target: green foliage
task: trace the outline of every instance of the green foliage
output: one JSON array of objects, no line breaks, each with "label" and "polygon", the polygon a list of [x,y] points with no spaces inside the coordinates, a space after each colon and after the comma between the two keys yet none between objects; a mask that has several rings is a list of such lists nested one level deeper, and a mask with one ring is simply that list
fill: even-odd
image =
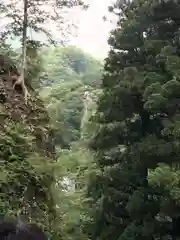
[{"label": "green foliage", "polygon": [[[42,80],[40,94],[45,103],[48,112],[50,117],[50,125],[55,131],[55,142],[58,156],[58,163],[61,167],[56,172],[56,178],[59,190],[59,192],[56,190],[57,198],[62,200],[57,204],[61,218],[61,230],[63,239],[88,239],[91,231],[90,226],[93,219],[92,217],[95,211],[92,201],[86,197],[88,179],[93,179],[95,175],[96,169],[92,153],[87,148],[87,144],[95,132],[96,124],[91,120],[96,110],[96,102],[101,92],[99,88],[101,75],[101,63],[86,54],[81,50],[74,47],[57,47],[53,49],[44,49],[43,57],[45,64],[44,68],[47,74],[47,78]],[[85,93],[90,93],[89,101]]]},{"label": "green foliage", "polygon": [[26,52],[27,58],[26,62],[27,66],[27,74],[26,79],[27,77],[26,83],[28,80],[30,87],[31,85],[34,89],[38,89],[40,86],[40,77],[44,69],[44,64],[43,59],[40,53],[43,46],[39,41],[28,40],[27,43],[27,48]]},{"label": "green foliage", "polygon": [[[32,31],[36,33],[44,33],[50,43],[56,43],[46,25],[53,21],[56,24],[60,23],[61,32],[61,36],[68,33],[70,25],[72,27],[73,24],[66,24],[67,19],[65,17],[62,13],[64,9],[69,9],[73,7],[81,7],[85,10],[87,7],[82,0],[77,0],[57,0],[52,1],[48,0],[39,0],[35,1],[31,0],[27,0],[25,6],[26,4],[27,8],[25,12],[23,1],[18,2],[14,1],[9,2],[3,1],[0,5],[0,14],[2,19],[4,19],[0,35],[0,39],[3,44],[7,44],[7,42],[13,42],[10,40],[19,40],[22,49],[24,43],[22,37],[24,34],[23,30],[26,29],[26,35],[28,35],[29,30],[32,35]],[[26,85],[31,87],[38,88],[40,83],[38,80],[42,71],[42,60],[37,51],[40,47],[41,43],[37,41],[27,39],[27,52],[29,59],[26,59],[27,63],[26,67]],[[21,52],[16,61],[18,60],[19,64],[22,64],[22,50],[21,48]],[[26,14],[27,20],[24,27],[24,17]],[[17,61],[16,66],[20,72],[20,66],[17,66]],[[24,37],[28,38],[27,36]]]},{"label": "green foliage", "polygon": [[45,49],[44,52],[43,56],[45,63],[45,67],[48,77],[47,81],[42,82],[43,86],[50,85],[53,83],[59,83],[62,81],[71,81],[78,80],[82,81],[85,85],[98,86],[99,86],[100,82],[101,74],[101,70],[102,64],[98,61],[92,57],[87,54],[85,54],[82,50],[77,48],[73,46],[69,46],[65,47],[58,47]]},{"label": "green foliage", "polygon": [[71,142],[76,141],[81,138],[81,129],[82,121],[84,114],[84,92],[89,91],[94,95],[96,95],[96,90],[93,94],[94,89],[99,87],[100,83],[101,71],[101,63],[81,51],[81,50],[74,47],[58,47],[54,49],[50,49],[48,54],[44,55],[45,66],[44,69],[46,69],[48,78],[42,81],[42,86],[46,86],[41,88],[40,94],[45,103],[50,117],[51,125],[56,131],[56,144],[66,148],[69,147]]},{"label": "green foliage", "polygon": [[[47,233],[51,239],[59,239],[61,235],[60,216],[56,209],[56,205],[59,200],[57,192],[54,171],[60,168],[53,158],[53,140],[48,124],[48,116],[44,107],[39,99],[35,97],[33,91],[27,107],[24,103],[23,96],[17,91],[13,91],[11,79],[9,77],[9,71],[17,71],[15,64],[18,58],[18,53],[14,52],[11,47],[5,44],[1,43],[1,61],[0,65],[1,69],[0,76],[0,102],[0,116],[1,120],[0,131],[0,160],[1,164],[0,185],[0,207],[1,217],[20,217],[25,221],[37,222]],[[28,42],[28,56],[35,61],[36,52],[34,52],[35,48],[31,51],[32,42]],[[28,61],[28,69],[31,65],[31,72],[35,81],[35,68],[38,66],[30,61]]]},{"label": "green foliage", "polygon": [[93,158],[91,153],[87,149],[83,148],[78,143],[73,146],[71,150],[63,150],[60,154],[59,161],[62,167],[61,170],[61,178],[64,183],[65,187],[64,195],[61,195],[61,201],[59,204],[59,208],[62,209],[62,225],[63,239],[88,239],[87,232],[87,228],[92,220],[92,210],[89,206],[89,200],[85,196],[85,191],[90,173],[92,174],[95,168]]},{"label": "green foliage", "polygon": [[91,94],[91,101],[89,102],[85,101],[84,104],[83,114],[81,120],[81,141],[85,144],[90,141],[91,137],[92,138],[96,131],[98,127],[97,125],[98,125],[93,119],[95,116],[97,105],[97,100],[100,96],[102,92],[101,89],[94,89],[90,92]]},{"label": "green foliage", "polygon": [[[63,83],[54,85],[48,92],[48,97],[44,100],[47,104],[47,109],[50,116],[54,116],[50,119],[52,127],[56,130],[56,144],[62,144],[62,146],[68,146],[71,141],[77,140],[80,136],[80,125],[82,114],[83,104],[82,100],[84,91],[82,83],[73,81],[75,82]],[[41,94],[43,95],[44,89]]]},{"label": "green foliage", "polygon": [[[51,145],[54,142],[49,142],[48,131],[44,128],[44,124],[48,123],[48,118],[42,113],[42,109],[38,107],[38,101],[35,100],[32,92],[32,101],[27,109],[22,102],[16,102],[20,95],[17,98],[16,91],[13,99],[9,98],[13,106],[13,100],[19,108],[14,108],[8,103],[1,104],[0,109],[4,127],[0,135],[0,160],[2,164],[2,170],[0,176],[0,182],[1,196],[0,207],[1,215],[5,217],[20,215],[23,220],[39,223],[47,233],[50,239],[88,239],[90,231],[89,225],[93,220],[94,209],[90,199],[86,197],[86,188],[88,180],[94,178],[96,170],[92,153],[86,147],[89,140],[95,131],[96,125],[91,119],[96,109],[96,101],[101,92],[99,88],[100,83],[101,63],[76,48],[59,48],[53,53],[58,53],[60,57],[50,59],[51,53],[51,49],[49,55],[45,55],[45,50],[38,41],[33,41],[27,40],[27,68],[26,83],[28,87],[32,86],[39,91],[46,105],[50,120],[49,124],[52,131],[55,130],[55,143],[59,158],[57,163],[44,156],[44,152],[50,151]],[[18,51],[14,52],[11,48],[4,44],[1,50],[3,54],[9,56],[13,63],[17,63],[20,55]],[[27,118],[27,122],[12,120],[22,114],[23,117]],[[52,75],[53,83],[49,84],[44,77],[46,69],[48,78]],[[85,92],[89,92],[92,97],[90,102],[86,101]],[[14,114],[10,122],[4,121],[4,117]],[[8,65],[3,74],[8,75]],[[47,155],[52,157],[51,152]],[[52,61],[56,59],[56,64]],[[11,86],[11,82],[7,82]],[[8,111],[6,107],[10,107]]]},{"label": "green foliage", "polygon": [[0,138],[0,159],[1,163],[0,186],[1,192],[0,211],[2,216],[6,217],[13,216],[11,217],[20,216],[27,221],[33,221],[37,222],[46,230],[50,233],[52,230],[52,224],[56,222],[54,212],[56,211],[54,207],[54,199],[52,198],[51,185],[53,185],[52,179],[54,166],[49,161],[49,160],[34,151],[34,143],[35,138],[26,125],[16,123],[12,121],[8,121],[4,127],[4,131],[1,131]]},{"label": "green foliage", "polygon": [[[28,87],[32,88],[35,90],[39,89],[41,81],[40,80],[41,75],[44,70],[44,64],[42,56],[41,51],[43,45],[38,41],[27,40],[27,60],[26,64],[25,81]],[[1,49],[0,54],[5,58],[8,66],[10,65],[14,66],[17,70],[18,73],[20,70],[21,49],[14,50],[11,45],[2,42],[0,43]],[[13,74],[13,72],[10,73]]]},{"label": "green foliage", "polygon": [[162,1],[136,0],[138,1],[130,1],[125,4],[119,1],[111,10],[120,13],[118,25],[109,38],[111,49],[105,63],[103,81],[103,93],[98,103],[98,109],[95,118],[98,123],[98,129],[89,146],[95,153],[98,170],[95,177],[96,181],[89,181],[89,190],[88,195],[99,210],[94,216],[91,228],[92,239],[165,239],[169,238],[171,234],[173,239],[177,239],[180,235],[176,226],[180,224],[179,180],[179,158],[180,154],[179,123],[179,100],[180,96],[179,86],[180,82],[179,73],[179,30],[180,3],[174,0]]}]

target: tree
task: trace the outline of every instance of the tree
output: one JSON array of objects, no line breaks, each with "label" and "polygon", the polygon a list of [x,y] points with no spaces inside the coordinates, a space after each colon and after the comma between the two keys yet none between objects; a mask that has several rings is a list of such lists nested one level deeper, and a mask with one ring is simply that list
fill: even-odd
[{"label": "tree", "polygon": [[27,14],[28,6],[28,0],[24,0],[24,10],[23,17],[24,15],[23,22],[23,29],[22,46],[22,63],[20,72],[20,76],[19,77],[15,82],[13,86],[13,90],[17,84],[21,86],[24,94],[26,104],[27,102],[27,98],[29,95],[29,93],[25,84],[24,78],[26,65],[26,56],[27,46],[26,45],[27,41],[27,29],[28,13]]},{"label": "tree", "polygon": [[[101,90],[96,88],[100,86],[100,75],[101,63],[77,48],[72,46],[66,47],[57,47],[46,50],[45,57],[45,68],[47,72],[47,79],[42,82],[40,94],[46,105],[50,118],[50,124],[55,131],[55,141],[58,158],[58,163],[61,167],[57,171],[57,189],[56,194],[58,195],[57,199],[62,199],[57,203],[61,218],[60,225],[63,239],[88,239],[89,231],[89,224],[92,220],[92,211],[93,207],[89,203],[89,199],[86,198],[86,192],[87,180],[94,170],[94,165],[92,153],[87,148],[87,143],[91,137],[95,128],[95,124],[91,122],[90,118],[93,114],[96,107],[96,99]],[[90,93],[94,102],[90,102],[86,108],[84,100],[86,91]]]},{"label": "tree", "polygon": [[[45,68],[47,72],[47,78],[44,82],[42,78],[41,89],[40,94],[46,105],[51,121],[51,123],[56,133],[56,144],[61,146],[63,148],[69,148],[72,142],[80,139],[82,131],[81,126],[82,121],[83,123],[84,105],[84,94],[87,90],[95,96],[100,84],[101,64],[97,60],[86,54],[81,50],[74,47],[55,47],[54,50],[50,49],[48,55],[46,52],[45,58]],[[80,70],[77,74],[74,66]],[[91,72],[91,76],[89,78],[89,72]]]},{"label": "tree", "polygon": [[89,208],[88,200],[85,195],[85,190],[88,176],[94,167],[92,154],[85,148],[81,146],[80,142],[77,142],[71,146],[71,149],[67,150],[63,150],[60,152],[59,161],[62,167],[60,177],[61,175],[61,182],[67,183],[64,189],[63,194],[61,194],[61,200],[58,205],[61,210],[62,215],[62,226],[63,238],[71,240],[72,239],[88,239],[87,232],[85,229],[91,221],[91,208]]},{"label": "tree", "polygon": [[[56,20],[60,18],[57,11],[55,9],[57,5],[61,9],[64,7],[69,8],[80,5],[81,6],[85,6],[81,0],[75,1],[72,0],[68,1],[45,1],[37,0],[39,1],[24,0],[23,11],[21,11],[21,2],[14,1],[9,3],[5,3],[0,5],[1,11],[4,15],[5,18],[10,19],[10,23],[6,25],[6,30],[2,32],[2,40],[6,39],[9,35],[22,36],[22,46],[21,67],[19,76],[14,77],[15,82],[13,87],[14,89],[16,85],[20,85],[23,91],[25,98],[25,102],[27,102],[27,98],[29,95],[24,79],[25,75],[26,59],[26,53],[27,31],[29,27],[37,32],[41,31],[45,32],[47,36],[51,39],[51,35],[43,28],[39,25],[45,24],[46,19]],[[47,8],[47,4],[50,4],[51,11],[53,7],[56,15],[48,15],[43,9],[45,5]]]},{"label": "tree", "polygon": [[25,105],[22,94],[17,91],[12,93],[12,82],[10,77],[9,79],[8,70],[14,68],[9,61],[5,57],[4,62],[3,70],[0,74],[1,78],[0,83],[0,111],[1,121],[0,152],[1,169],[2,171],[0,175],[0,188],[1,192],[0,205],[1,217],[11,216],[14,217],[21,217],[27,221],[34,221],[42,225],[43,228],[52,236],[60,236],[60,230],[56,224],[60,217],[56,211],[56,200],[54,198],[55,187],[54,164],[56,164],[55,159],[55,146],[53,140],[53,134],[48,125],[48,116],[41,101],[33,94],[32,95],[29,105]]},{"label": "tree", "polygon": [[48,48],[43,55],[43,58],[45,63],[45,67],[47,71],[48,78],[48,82],[46,81],[42,82],[43,85],[51,85],[52,83],[56,83],[63,80],[64,81],[70,81],[74,80],[74,78],[81,80],[84,84],[89,85],[93,87],[99,87],[100,83],[102,63],[91,56],[85,53],[80,49],[75,47],[76,46],[68,46],[64,47],[60,46],[62,47]]},{"label": "tree", "polygon": [[103,85],[103,94],[99,101],[96,119],[100,125],[99,130],[90,144],[90,148],[94,151],[99,171],[94,182],[89,182],[89,196],[94,198],[98,211],[94,216],[94,224],[92,228],[92,239],[162,239],[171,235],[173,240],[180,236],[177,226],[180,220],[179,203],[179,194],[172,193],[165,183],[166,179],[161,178],[157,179],[156,171],[165,171],[164,167],[158,164],[163,163],[168,165],[169,172],[166,176],[169,185],[173,184],[173,174],[177,176],[177,185],[179,180],[177,173],[179,169],[179,147],[180,141],[178,133],[179,125],[179,62],[180,58],[179,51],[179,15],[180,5],[179,1],[170,0],[166,1],[157,1],[137,0],[123,4],[119,1],[111,10],[119,14],[118,26],[111,34],[109,41],[111,48],[104,68]]},{"label": "tree", "polygon": [[41,85],[41,79],[43,78],[43,74],[42,74],[45,70],[44,59],[43,61],[42,52],[43,44],[39,41],[31,40],[27,40],[27,46],[26,51],[27,56],[26,63],[26,70],[27,68],[26,75],[26,82],[27,86],[32,86],[32,88],[36,90],[40,89]]},{"label": "tree", "polygon": [[[32,0],[28,0],[27,5],[28,20],[27,25],[28,30],[31,30],[37,32],[44,32],[52,43],[53,41],[52,36],[44,26],[44,25],[49,23],[49,21],[56,21],[57,25],[61,23],[60,27],[63,35],[63,25],[65,24],[65,20],[64,11],[73,7],[79,7],[87,8],[83,1],[79,0],[56,0],[58,1],[52,0],[38,0],[34,1]],[[5,21],[4,29],[1,33],[3,38],[18,36],[22,37],[22,30],[24,15],[23,1],[11,0],[13,1],[4,1],[0,4],[1,14]]]}]

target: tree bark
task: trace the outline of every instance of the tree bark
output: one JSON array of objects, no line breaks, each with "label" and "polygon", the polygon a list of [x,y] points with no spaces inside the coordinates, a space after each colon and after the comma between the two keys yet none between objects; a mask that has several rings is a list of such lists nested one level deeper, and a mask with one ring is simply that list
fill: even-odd
[{"label": "tree bark", "polygon": [[20,85],[21,85],[23,93],[24,93],[25,101],[27,104],[27,98],[29,95],[27,88],[25,84],[25,79],[24,81],[26,66],[26,56],[27,34],[28,17],[28,11],[27,13],[28,7],[28,0],[24,0],[24,14],[23,25],[22,48],[22,56],[21,63],[20,76],[16,82],[14,84],[13,89],[17,84]]}]

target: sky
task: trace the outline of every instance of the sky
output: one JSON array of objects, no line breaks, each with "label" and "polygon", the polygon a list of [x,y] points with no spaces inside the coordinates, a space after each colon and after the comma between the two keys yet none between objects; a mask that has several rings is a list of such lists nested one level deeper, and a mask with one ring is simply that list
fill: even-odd
[{"label": "sky", "polygon": [[[70,45],[75,45],[83,50],[88,53],[98,58],[103,58],[107,55],[109,48],[107,41],[109,36],[109,32],[116,26],[116,22],[114,18],[113,23],[109,21],[104,21],[102,16],[110,17],[112,21],[112,16],[109,15],[108,10],[108,6],[112,4],[116,0],[83,0],[89,4],[89,8],[86,10],[75,9],[75,10],[68,13],[67,17],[69,22],[73,22],[77,25],[76,36],[72,34],[70,38]],[[48,29],[50,29],[54,36],[60,36],[60,31],[56,28],[54,23],[50,23]],[[37,36],[31,33],[30,34],[33,39],[39,39],[39,35]],[[13,45],[17,45],[18,40],[14,41]],[[42,41],[44,38],[43,34],[40,34]],[[5,0],[8,1],[13,1],[11,0]],[[50,8],[46,6],[48,9]]]},{"label": "sky", "polygon": [[107,54],[109,47],[107,42],[109,34],[109,33],[115,26],[115,22],[111,23],[108,21],[104,22],[103,17],[108,15],[108,7],[112,2],[112,0],[90,0],[90,5],[88,10],[82,12],[81,15],[80,19],[80,23],[78,26],[78,35],[76,38],[72,39],[72,43],[81,48],[85,51],[96,57],[105,57]]},{"label": "sky", "polygon": [[[110,15],[108,11],[108,6],[112,4],[116,0],[84,0],[84,2],[89,4],[89,8],[86,10],[82,10],[78,9],[72,10],[68,13],[66,18],[71,22],[72,22],[77,26],[76,35],[75,37],[73,33],[69,43],[72,45],[75,45],[83,50],[88,53],[98,58],[102,58],[106,57],[108,52],[109,48],[107,41],[109,36],[109,32],[116,26],[115,16]],[[50,27],[53,32],[55,36],[60,36],[60,32],[56,29],[53,28],[53,22]],[[104,15],[108,18],[108,22],[103,20]],[[109,21],[110,19],[112,22]]]}]

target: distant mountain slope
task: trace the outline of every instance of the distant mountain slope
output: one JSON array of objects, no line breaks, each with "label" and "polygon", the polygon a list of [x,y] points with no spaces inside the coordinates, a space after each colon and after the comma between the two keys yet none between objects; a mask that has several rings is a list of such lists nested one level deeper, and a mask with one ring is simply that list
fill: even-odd
[{"label": "distant mountain slope", "polygon": [[46,105],[51,119],[51,123],[52,127],[56,130],[56,144],[59,144],[64,147],[69,147],[72,141],[76,141],[80,138],[81,124],[83,113],[83,108],[84,94],[87,90],[91,92],[99,88],[101,84],[101,75],[102,63],[89,55],[85,53],[80,49],[72,46],[66,47],[57,47],[49,49],[44,49],[43,55],[44,57],[45,70],[47,74],[46,79],[43,79],[42,88],[40,94]]},{"label": "distant mountain slope", "polygon": [[60,46],[61,47],[49,48],[45,49],[43,54],[44,58],[45,66],[45,70],[48,74],[48,78],[46,82],[43,83],[48,85],[54,83],[56,83],[63,80],[66,81],[71,81],[75,79],[75,78],[81,80],[82,80],[83,83],[94,86],[99,84],[100,83],[102,63],[80,49],[73,46],[62,47]]}]

